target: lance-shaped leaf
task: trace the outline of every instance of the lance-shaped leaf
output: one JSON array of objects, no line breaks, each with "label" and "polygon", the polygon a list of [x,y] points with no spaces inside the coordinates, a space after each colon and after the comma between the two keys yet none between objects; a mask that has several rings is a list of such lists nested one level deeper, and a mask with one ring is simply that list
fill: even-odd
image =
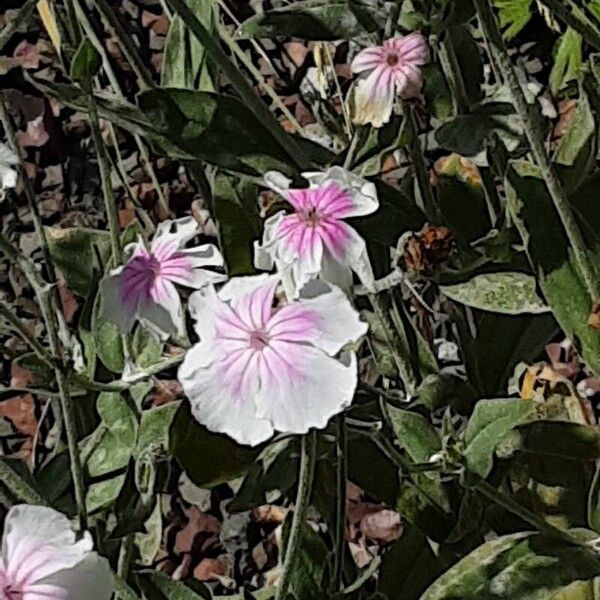
[{"label": "lance-shaped leaf", "polygon": [[[482,600],[487,597],[502,600],[593,600],[593,579],[600,574],[600,560],[592,551],[534,533],[522,532],[497,538],[480,546],[446,572],[422,595],[421,600]],[[572,534],[582,541],[588,541],[596,537],[595,533],[585,530],[571,530]]]},{"label": "lance-shaped leaf", "polygon": [[[562,329],[573,341],[592,370],[600,374],[600,329],[594,327],[588,322],[596,299],[592,299],[574,260],[565,231],[537,168],[529,163],[520,161],[511,163],[506,180],[508,206],[526,247],[530,261],[534,267],[545,298]],[[599,261],[598,241],[594,233],[581,223],[590,251]]]}]

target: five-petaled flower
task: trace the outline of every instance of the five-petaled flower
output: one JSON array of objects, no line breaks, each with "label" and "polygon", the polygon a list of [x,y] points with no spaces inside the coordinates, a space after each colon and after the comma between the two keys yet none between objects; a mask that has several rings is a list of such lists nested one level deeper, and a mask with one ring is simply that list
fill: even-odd
[{"label": "five-petaled flower", "polygon": [[5,520],[0,567],[0,598],[8,600],[109,600],[113,592],[113,581],[108,562],[94,553],[91,535],[87,532],[77,541],[68,518],[51,508],[34,505],[16,505],[11,508]]},{"label": "five-petaled flower", "polygon": [[0,192],[7,188],[12,188],[16,187],[17,181],[17,171],[13,168],[18,162],[18,156],[12,151],[10,147],[3,143],[0,143]]},{"label": "five-petaled flower", "polygon": [[304,289],[301,300],[286,304],[276,295],[280,277],[266,275],[233,278],[217,292],[212,285],[192,294],[189,305],[201,341],[189,350],[177,376],[190,402],[195,418],[211,430],[227,434],[240,443],[255,445],[268,439],[276,431],[301,434],[312,427],[323,428],[331,417],[351,403],[357,382],[357,367],[354,352],[346,351],[336,358],[346,344],[358,341],[368,328],[340,289],[316,280]]},{"label": "five-petaled flower", "polygon": [[389,121],[396,95],[406,98],[414,97],[420,92],[423,82],[421,67],[429,62],[429,50],[425,36],[415,32],[407,36],[388,39],[380,46],[369,47],[359,53],[351,63],[351,68],[354,73],[366,73],[365,77],[360,78],[356,83],[354,94],[354,123],[361,125],[370,123],[375,127],[380,127]]},{"label": "five-petaled flower", "polygon": [[210,244],[185,249],[185,244],[198,234],[198,224],[193,218],[187,217],[174,221],[165,221],[159,225],[149,248],[140,240],[127,246],[125,250],[129,257],[125,265],[113,270],[102,281],[102,302],[103,312],[107,319],[117,324],[123,332],[130,331],[137,318],[164,340],[170,335],[184,335],[185,325],[180,297],[175,284],[198,289],[209,283],[215,283],[226,279],[222,274],[203,267],[223,267],[223,259],[217,248]]},{"label": "five-petaled flower", "polygon": [[355,229],[342,219],[367,215],[376,211],[379,205],[375,185],[339,167],[334,167],[323,173],[306,173],[302,175],[310,182],[307,189],[289,189],[290,182],[280,174],[272,172],[265,175],[267,184],[284,196],[292,206],[293,211],[290,215],[282,211],[265,220],[263,242],[255,245],[255,264],[260,269],[269,270],[276,266],[288,298],[296,298],[306,283],[317,277],[334,284],[349,292],[352,286],[352,270],[356,273],[367,288],[372,288],[374,278],[365,242]]}]

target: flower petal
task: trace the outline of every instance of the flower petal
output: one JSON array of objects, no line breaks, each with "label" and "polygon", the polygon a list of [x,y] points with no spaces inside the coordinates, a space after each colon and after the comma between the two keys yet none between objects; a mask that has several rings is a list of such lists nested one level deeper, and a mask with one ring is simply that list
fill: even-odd
[{"label": "flower petal", "polygon": [[228,365],[213,363],[206,365],[206,355],[213,356],[216,349],[206,342],[199,342],[188,352],[178,372],[178,378],[191,405],[192,413],[199,423],[203,424],[211,431],[227,434],[241,444],[256,445],[270,438],[274,433],[271,424],[266,420],[257,417],[254,400],[258,387],[258,370],[247,363],[252,353],[245,355],[241,353],[231,359]]},{"label": "flower petal", "polygon": [[285,211],[280,211],[265,220],[263,228],[263,237],[262,244],[257,241],[254,244],[254,264],[257,269],[269,271],[273,269],[274,263],[272,253],[271,243],[274,241],[278,225],[285,215]]},{"label": "flower petal", "polygon": [[392,44],[398,52],[402,63],[411,63],[414,65],[424,65],[430,62],[430,50],[426,38],[421,34],[416,31],[404,37],[394,39]]},{"label": "flower petal", "polygon": [[152,297],[140,303],[138,310],[138,318],[162,339],[165,340],[171,335],[177,335],[181,336],[185,335],[185,328],[184,317],[180,297],[173,283],[165,279],[157,278],[152,289]]},{"label": "flower petal", "polygon": [[100,284],[101,298],[101,309],[103,317],[107,320],[117,325],[122,332],[130,332],[136,318],[138,304],[135,302],[130,303],[123,302],[122,291],[122,278],[121,274],[123,267],[111,271],[111,274],[103,278]]},{"label": "flower petal", "polygon": [[[318,333],[310,342],[330,355],[336,355],[346,344],[356,342],[366,334],[368,326],[365,322],[361,321],[358,313],[340,288],[332,285],[327,285],[328,290],[311,297],[302,297],[302,305],[311,310],[315,311],[319,316]],[[306,290],[307,296],[310,290]]]},{"label": "flower petal", "polygon": [[[40,583],[28,588],[23,600],[29,600],[29,594],[39,594],[41,600],[49,600],[53,598],[44,591],[51,591],[52,587],[47,586],[55,586],[60,589],[66,590],[68,594],[67,599],[88,600],[110,600],[114,590],[113,577],[107,560],[93,553],[71,569],[63,570],[43,579]],[[64,596],[56,596],[57,599]]]},{"label": "flower petal", "polygon": [[15,188],[17,184],[17,172],[13,169],[5,165],[0,164],[0,189]]},{"label": "flower petal", "polygon": [[92,549],[91,536],[87,533],[77,542],[69,520],[65,516],[51,508],[33,505],[15,505],[9,512],[5,521],[2,548],[2,555],[7,575],[14,583],[33,583],[61,570],[71,568],[85,559]]},{"label": "flower petal", "polygon": [[351,227],[346,224],[348,237],[347,246],[346,262],[349,266],[358,276],[362,284],[370,291],[374,291],[374,283],[375,279],[364,239]]},{"label": "flower petal", "polygon": [[376,188],[374,184],[339,166],[335,166],[322,173],[303,173],[303,177],[309,181],[311,187],[319,187],[334,182],[338,184],[340,188],[344,189],[350,197],[352,201],[352,208],[334,216],[337,218],[345,218],[363,216],[373,213],[379,208],[379,202]]},{"label": "flower petal", "polygon": [[165,260],[161,265],[161,275],[166,277],[173,282],[185,286],[198,289],[210,283],[219,283],[227,279],[225,274],[205,269],[206,266],[221,267],[224,263],[223,258],[215,245],[208,244],[198,247],[181,250]]},{"label": "flower petal", "polygon": [[271,189],[281,195],[285,197],[285,192],[289,189],[292,183],[292,180],[288,178],[280,172],[276,171],[267,171],[263,177],[266,185]]},{"label": "flower petal", "polygon": [[176,220],[168,220],[161,222],[158,226],[150,247],[152,252],[155,253],[161,248],[168,246],[172,246],[174,250],[181,249],[200,232],[199,223],[192,217],[184,217]]},{"label": "flower petal", "polygon": [[371,124],[375,127],[379,127],[388,122],[391,116],[395,97],[395,82],[393,76],[393,70],[384,65],[373,70],[367,77],[358,80],[354,88],[354,111],[353,122],[358,125]]},{"label": "flower petal", "polygon": [[364,49],[355,56],[351,64],[351,69],[353,73],[359,73],[364,71],[373,69],[384,63],[383,50],[382,46],[375,46]]},{"label": "flower petal", "polygon": [[257,398],[257,417],[269,420],[277,431],[302,434],[313,427],[322,428],[326,426],[330,418],[341,411],[351,403],[357,383],[356,359],[352,354],[349,367],[312,346],[285,342],[272,342],[262,353],[264,360],[261,366],[261,388]]}]

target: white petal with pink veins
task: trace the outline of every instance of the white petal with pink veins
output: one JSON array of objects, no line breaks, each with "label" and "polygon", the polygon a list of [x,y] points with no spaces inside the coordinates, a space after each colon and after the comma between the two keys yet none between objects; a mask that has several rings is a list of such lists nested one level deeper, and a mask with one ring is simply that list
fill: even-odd
[{"label": "white petal with pink veins", "polygon": [[[29,600],[29,595],[33,593],[40,593],[40,600],[51,600],[52,596],[47,595],[52,588],[58,590],[65,590],[68,595],[64,597],[68,600],[105,600],[110,599],[114,589],[113,576],[108,561],[94,553],[89,555],[74,567],[70,569],[57,572],[47,577],[30,589],[24,597],[24,600]],[[63,598],[63,596],[56,596],[56,598]]]},{"label": "white petal with pink veins", "polygon": [[[258,388],[258,372],[249,370],[245,376],[245,367],[249,366],[245,356],[234,357],[239,361],[238,388],[230,384],[225,384],[223,373],[223,363],[227,357],[218,351],[218,340],[211,343],[201,342],[188,351],[185,359],[178,372],[178,377],[189,400],[194,417],[211,431],[227,434],[239,443],[254,446],[270,438],[274,433],[271,423],[256,416],[255,396]],[[206,356],[213,360],[206,365]]]},{"label": "white petal with pink veins", "polygon": [[161,339],[166,340],[170,335],[175,334],[181,336],[185,335],[185,325],[183,311],[180,297],[174,285],[170,281],[164,280],[160,280],[153,289],[154,297],[146,301],[140,302],[138,309],[138,319]]},{"label": "white petal with pink veins", "polygon": [[94,554],[91,537],[87,531],[78,541],[69,521],[64,515],[48,507],[31,505],[18,505],[11,508],[5,520],[0,571],[0,598],[9,592],[11,598],[21,597],[25,600],[93,600],[109,600],[113,591],[113,581],[107,561]]},{"label": "white petal with pink veins", "polygon": [[353,122],[358,125],[371,124],[375,127],[380,127],[389,121],[391,116],[395,97],[395,82],[391,70],[384,66],[379,66],[370,73],[367,77],[359,79],[355,84],[353,102],[354,100],[354,111]]},{"label": "white petal with pink veins", "polygon": [[276,430],[298,434],[305,433],[312,427],[323,428],[333,416],[351,404],[357,382],[357,372],[355,356],[351,358],[348,367],[314,347],[282,342],[276,342],[264,352],[265,364],[270,367],[263,382],[257,401],[257,415],[270,421]]},{"label": "white petal with pink veins", "polygon": [[202,339],[187,354],[177,376],[190,402],[194,417],[211,430],[228,434],[240,443],[255,445],[269,438],[276,429],[283,432],[300,433],[311,427],[324,427],[331,416],[341,410],[351,402],[356,384],[356,367],[354,355],[348,353],[344,362],[330,356],[350,342],[356,342],[367,329],[341,290],[319,281],[320,287],[312,286],[309,296],[294,302],[281,304],[277,292],[278,277],[264,275],[232,279],[218,294],[212,287],[195,293],[190,300],[193,318],[198,319],[196,329]]}]

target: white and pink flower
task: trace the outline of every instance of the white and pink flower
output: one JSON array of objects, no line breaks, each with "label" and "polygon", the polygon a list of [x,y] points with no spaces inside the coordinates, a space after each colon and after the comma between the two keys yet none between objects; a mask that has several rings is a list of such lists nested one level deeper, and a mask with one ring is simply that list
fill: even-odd
[{"label": "white and pink flower", "polygon": [[177,285],[198,289],[208,284],[223,281],[226,277],[221,273],[209,270],[204,267],[223,267],[223,259],[217,248],[210,244],[189,248],[184,246],[199,233],[197,223],[191,216],[174,221],[166,221],[160,224],[149,247],[141,240],[129,245],[125,250],[129,257],[125,265],[111,271],[101,284],[103,313],[108,320],[117,324],[124,333],[130,331],[135,321],[139,320],[163,339],[171,335],[183,335],[185,331],[184,317]]},{"label": "white and pink flower", "polygon": [[265,221],[262,245],[255,243],[255,263],[258,269],[269,270],[275,266],[281,277],[286,294],[291,298],[297,298],[304,284],[317,277],[336,285],[349,292],[352,286],[352,270],[356,273],[363,284],[368,288],[372,287],[374,278],[365,242],[355,229],[345,222],[347,218],[363,216],[375,212],[379,206],[375,185],[339,167],[334,167],[323,173],[306,173],[302,175],[310,182],[307,189],[289,189],[290,181],[278,173],[270,172],[265,175],[266,183],[286,198],[293,208],[293,213],[279,212]]},{"label": "white and pink flower", "polygon": [[11,508],[5,520],[0,567],[0,598],[8,600],[109,600],[114,590],[112,575],[107,561],[93,552],[93,543],[89,533],[85,532],[82,538],[77,540],[68,520],[64,515],[48,507],[32,505],[18,505]]},{"label": "white and pink flower", "polygon": [[430,54],[426,39],[422,34],[414,32],[404,37],[395,37],[384,41],[383,45],[366,48],[355,57],[351,64],[351,68],[354,73],[366,73],[356,83],[353,96],[354,108],[353,122],[358,125],[371,124],[375,127],[380,127],[390,120],[396,95],[409,99],[419,94],[423,83],[423,79],[421,67],[429,62]]},{"label": "white and pink flower", "polygon": [[241,444],[256,445],[270,438],[275,431],[301,434],[313,427],[324,428],[331,417],[351,403],[357,383],[357,367],[354,352],[347,351],[336,357],[347,344],[358,341],[368,329],[341,289],[315,280],[303,290],[303,299],[285,305],[277,294],[280,277],[267,275],[232,278],[218,293],[211,285],[191,296],[189,305],[200,341],[189,350],[179,371],[178,378],[191,404],[193,416],[210,430],[227,434]]},{"label": "white and pink flower", "polygon": [[3,143],[0,143],[0,192],[5,189],[10,188],[15,188],[17,184],[17,172],[13,167],[18,164],[18,156],[14,153],[10,147]]}]

